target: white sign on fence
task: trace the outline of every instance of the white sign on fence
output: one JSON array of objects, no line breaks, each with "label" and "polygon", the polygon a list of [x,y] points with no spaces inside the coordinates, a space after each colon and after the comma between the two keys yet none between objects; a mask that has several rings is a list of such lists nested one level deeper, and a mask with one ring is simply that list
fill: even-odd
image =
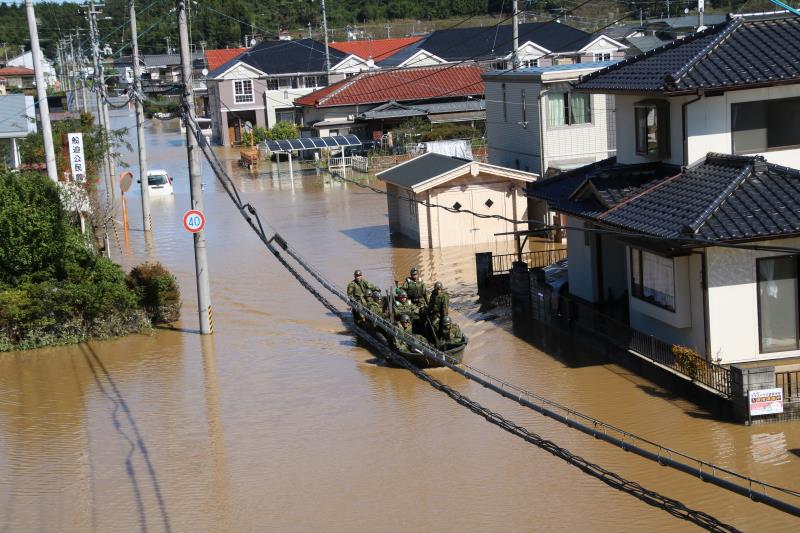
[{"label": "white sign on fence", "polygon": [[783,413],[783,390],[780,388],[770,388],[772,389],[753,390],[749,391],[749,408],[751,416],[757,416]]},{"label": "white sign on fence", "polygon": [[76,133],[68,133],[68,147],[73,180],[79,182],[85,181],[86,177],[86,165],[84,153],[83,138],[83,133],[78,132]]}]

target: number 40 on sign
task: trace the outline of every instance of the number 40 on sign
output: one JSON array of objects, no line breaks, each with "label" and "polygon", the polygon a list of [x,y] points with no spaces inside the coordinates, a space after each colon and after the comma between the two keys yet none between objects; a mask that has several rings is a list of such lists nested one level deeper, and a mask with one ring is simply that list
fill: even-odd
[{"label": "number 40 on sign", "polygon": [[205,223],[204,215],[199,210],[188,210],[183,217],[183,225],[186,230],[191,233],[197,233],[203,230]]}]

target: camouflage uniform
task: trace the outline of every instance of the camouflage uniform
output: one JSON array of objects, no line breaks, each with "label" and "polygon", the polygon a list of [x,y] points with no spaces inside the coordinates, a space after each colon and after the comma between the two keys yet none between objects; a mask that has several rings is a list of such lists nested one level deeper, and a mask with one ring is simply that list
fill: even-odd
[{"label": "camouflage uniform", "polygon": [[[397,326],[401,331],[411,336],[420,343],[427,345],[429,344],[428,340],[424,336],[413,333],[413,329],[411,323],[403,324],[398,322]],[[395,338],[394,343],[394,349],[405,352],[410,352],[414,350],[403,339]]]},{"label": "camouflage uniform", "polygon": [[427,316],[430,320],[432,325],[436,330],[442,317],[449,316],[449,296],[443,288],[433,292],[430,297],[427,308]]},{"label": "camouflage uniform", "polygon": [[400,287],[401,288],[406,291],[409,299],[415,304],[422,306],[428,305],[428,293],[424,282],[420,279],[414,280],[409,276]]},{"label": "camouflage uniform", "polygon": [[399,300],[395,302],[394,309],[394,315],[397,317],[403,314],[407,314],[413,322],[420,318],[420,310],[418,306],[417,306],[407,299],[405,302]]},{"label": "camouflage uniform", "polygon": [[459,344],[463,342],[464,338],[459,326],[455,323],[451,322],[449,326],[445,326],[439,337],[439,342],[443,345],[455,345]]},{"label": "camouflage uniform", "polygon": [[366,306],[366,296],[367,292],[371,292],[378,289],[377,287],[366,280],[362,276],[361,280],[355,279],[350,282],[347,287],[347,294],[349,298],[358,302]]}]

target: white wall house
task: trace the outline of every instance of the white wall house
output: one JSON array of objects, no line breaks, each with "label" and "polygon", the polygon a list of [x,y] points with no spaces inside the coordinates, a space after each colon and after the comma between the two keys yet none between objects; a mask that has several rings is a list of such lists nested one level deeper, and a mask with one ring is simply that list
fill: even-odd
[{"label": "white wall house", "polygon": [[800,356],[800,172],[800,70],[790,53],[763,54],[764,49],[782,49],[776,31],[800,39],[800,19],[773,16],[731,18],[726,24],[708,29],[675,44],[631,59],[584,77],[574,90],[616,97],[616,159],[579,168],[533,185],[531,195],[547,201],[551,208],[568,215],[569,290],[574,297],[606,308],[623,309],[632,328],[670,344],[689,346],[709,361],[724,364],[759,362],[774,366],[777,373],[788,368],[782,361]]},{"label": "white wall house", "polygon": [[[40,56],[41,64],[44,75],[45,81],[48,86],[53,86],[56,82],[57,78],[57,74],[52,62],[44,56],[43,52],[40,52]],[[34,68],[32,51],[28,51],[18,56],[10,59],[6,64],[7,67],[24,67],[33,70]]]},{"label": "white wall house", "polygon": [[510,232],[528,229],[519,224],[496,218],[482,218],[463,213],[455,213],[433,207],[426,207],[410,199],[489,215],[498,215],[515,221],[527,219],[527,200],[524,187],[538,178],[533,174],[434,153],[428,153],[377,174],[378,178],[387,183],[387,197],[390,232],[405,236],[420,248],[435,248],[453,246],[473,246],[514,239]]},{"label": "white wall house", "polygon": [[614,95],[578,93],[572,92],[572,86],[580,77],[613,64],[608,62],[524,68],[509,72],[492,70],[484,75],[486,94],[488,159],[490,163],[532,172],[545,176],[608,158],[615,154],[615,108]]}]

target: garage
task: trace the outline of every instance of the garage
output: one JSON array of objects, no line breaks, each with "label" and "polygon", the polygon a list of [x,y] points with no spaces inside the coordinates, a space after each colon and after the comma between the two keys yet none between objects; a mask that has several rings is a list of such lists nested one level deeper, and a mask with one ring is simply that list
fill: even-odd
[{"label": "garage", "polygon": [[[539,177],[531,173],[440,154],[428,153],[400,164],[376,175],[387,184],[390,231],[408,238],[421,248],[434,248],[454,246],[474,246],[513,239],[513,235],[496,235],[527,229],[527,224],[518,221],[528,221],[526,185]],[[491,218],[478,217],[471,213],[486,215]],[[455,212],[449,211],[436,206],[448,207]]]}]

